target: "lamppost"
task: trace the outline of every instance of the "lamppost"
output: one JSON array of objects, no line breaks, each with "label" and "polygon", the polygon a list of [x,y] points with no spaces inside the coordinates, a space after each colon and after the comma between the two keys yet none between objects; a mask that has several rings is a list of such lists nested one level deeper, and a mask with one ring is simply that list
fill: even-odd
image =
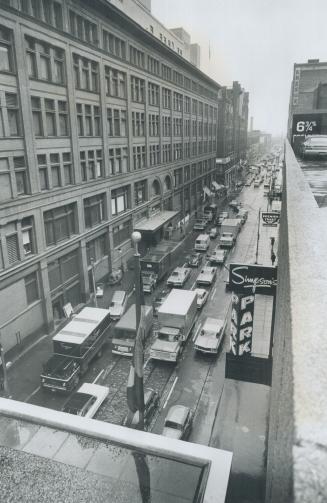
[{"label": "lamppost", "polygon": [[255,263],[257,266],[258,262],[258,252],[259,248],[260,230],[260,224],[261,208],[260,208],[258,212],[258,222],[257,237],[256,250]]},{"label": "lamppost", "polygon": [[[135,263],[135,294],[136,316],[136,338],[140,337],[141,303],[141,283],[140,256],[138,248],[138,244],[141,240],[142,237],[140,232],[134,231],[131,236],[135,251],[134,255]],[[144,430],[144,399],[143,376],[143,367],[144,355],[143,340],[136,340],[134,350],[134,364],[138,361],[139,365],[138,369],[135,368],[135,372],[139,374],[139,392],[142,397],[143,406],[139,404],[139,408],[138,410],[139,416],[138,429]],[[139,354],[135,354],[136,351]]]},{"label": "lamppost", "polygon": [[141,295],[140,272],[140,255],[138,249],[138,244],[141,240],[142,237],[140,232],[134,231],[131,236],[134,247],[134,254],[135,268],[134,266],[135,274],[135,284],[136,306],[136,327],[140,326],[139,325],[141,314]]},{"label": "lamppost", "polygon": [[97,300],[96,292],[95,275],[95,262],[93,258],[91,258],[90,261],[91,265],[92,281],[94,296],[94,301],[95,307],[98,307]]}]

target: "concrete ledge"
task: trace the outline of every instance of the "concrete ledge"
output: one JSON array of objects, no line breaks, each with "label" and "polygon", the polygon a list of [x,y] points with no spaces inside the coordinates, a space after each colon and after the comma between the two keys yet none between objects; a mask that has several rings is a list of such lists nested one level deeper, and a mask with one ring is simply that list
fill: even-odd
[{"label": "concrete ledge", "polygon": [[272,396],[269,431],[266,502],[290,503],[291,501],[305,503],[320,502],[327,501],[327,373],[326,369],[327,353],[327,251],[326,214],[320,210],[299,166],[291,148],[287,142],[285,160],[283,202],[281,220],[279,254],[279,269],[274,350]]}]

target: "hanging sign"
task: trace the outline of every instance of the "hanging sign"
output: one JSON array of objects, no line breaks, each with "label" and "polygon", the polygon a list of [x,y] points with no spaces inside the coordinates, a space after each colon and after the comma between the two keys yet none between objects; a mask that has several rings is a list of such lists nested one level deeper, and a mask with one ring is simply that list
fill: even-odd
[{"label": "hanging sign", "polygon": [[230,340],[230,350],[235,356],[251,355],[252,345],[253,319],[255,294],[245,295],[232,293],[231,329]]},{"label": "hanging sign", "polygon": [[263,222],[264,222],[263,225],[266,226],[276,227],[280,220],[280,213],[272,212],[262,212],[261,214]]},{"label": "hanging sign", "polygon": [[275,267],[250,264],[230,264],[229,269],[229,288],[234,292],[246,294],[251,293],[270,295],[275,295],[277,283],[277,268]]}]

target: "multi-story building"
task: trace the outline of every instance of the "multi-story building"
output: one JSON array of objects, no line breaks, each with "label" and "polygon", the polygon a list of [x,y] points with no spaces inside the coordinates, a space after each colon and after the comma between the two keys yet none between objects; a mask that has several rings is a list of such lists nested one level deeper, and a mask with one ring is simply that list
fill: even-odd
[{"label": "multi-story building", "polygon": [[296,152],[300,143],[302,143],[306,135],[317,134],[327,134],[327,62],[320,62],[319,59],[309,59],[307,63],[298,64],[294,64],[293,77],[291,88],[289,107],[288,130],[288,138],[292,145]]},{"label": "multi-story building", "polygon": [[152,226],[156,241],[168,223],[196,210],[203,200],[203,187],[210,186],[215,177],[218,84],[107,1],[47,0],[0,0],[0,272],[0,321],[1,341],[6,350],[20,339],[39,329],[49,329],[63,316],[62,307],[68,302],[74,305],[87,300],[90,294],[90,272],[92,262],[98,280],[131,255],[130,233],[144,221],[150,221],[160,213],[160,225]]},{"label": "multi-story building", "polygon": [[191,36],[181,27],[169,29],[164,26],[159,20],[154,17],[151,11],[151,0],[107,0],[109,1],[156,37],[160,39],[162,42],[199,68],[200,68],[200,46],[195,43],[191,43]]},{"label": "multi-story building", "polygon": [[217,157],[217,165],[219,172],[220,182],[225,184],[231,190],[233,190],[242,171],[242,167],[240,161],[246,159],[247,141],[249,93],[245,91],[236,80],[231,88],[222,88],[219,93],[218,118]]}]

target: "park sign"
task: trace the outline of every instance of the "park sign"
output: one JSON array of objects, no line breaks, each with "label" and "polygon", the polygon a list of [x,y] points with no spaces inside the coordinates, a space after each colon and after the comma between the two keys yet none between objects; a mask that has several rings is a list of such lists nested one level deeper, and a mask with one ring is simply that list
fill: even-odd
[{"label": "park sign", "polygon": [[262,225],[267,226],[276,227],[279,222],[280,218],[280,212],[262,212],[261,215],[264,222],[264,224]]},{"label": "park sign", "polygon": [[252,346],[253,319],[255,294],[247,294],[245,295],[232,293],[232,300],[231,322],[230,345],[230,350],[233,355],[238,356],[242,356],[247,354],[251,354]]},{"label": "park sign", "polygon": [[274,296],[276,292],[277,280],[277,267],[264,266],[252,264],[238,264],[232,263],[229,267],[229,286],[232,291],[237,293],[246,294],[253,293]]}]

